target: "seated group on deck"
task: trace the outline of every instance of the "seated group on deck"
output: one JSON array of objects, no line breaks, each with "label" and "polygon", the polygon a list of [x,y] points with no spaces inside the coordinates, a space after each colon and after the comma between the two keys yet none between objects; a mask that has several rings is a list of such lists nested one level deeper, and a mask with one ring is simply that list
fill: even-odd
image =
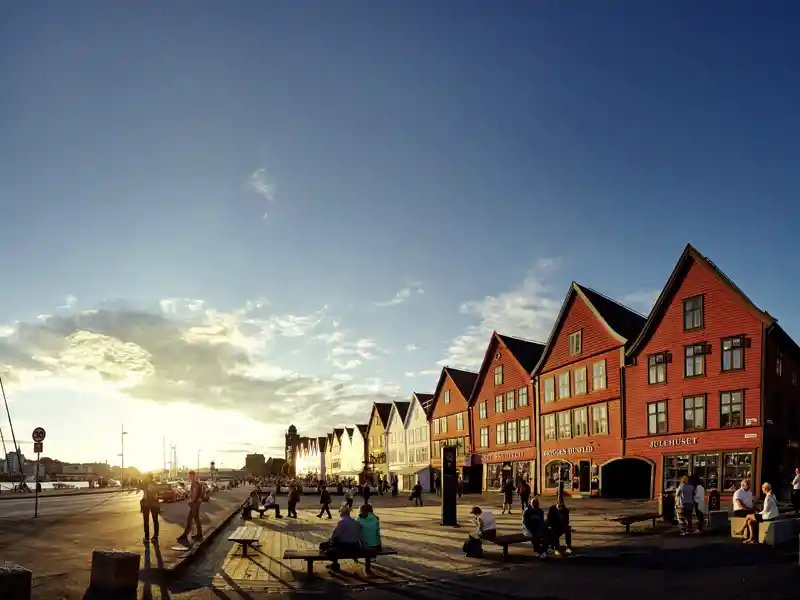
[{"label": "seated group on deck", "polygon": [[264,513],[269,510],[274,510],[275,517],[280,519],[282,516],[280,512],[280,508],[276,500],[274,495],[270,492],[262,498],[259,494],[257,490],[252,490],[247,501],[243,506],[241,515],[244,520],[251,520],[253,512],[258,512],[260,517],[263,518]]},{"label": "seated group on deck", "polygon": [[[345,504],[339,510],[341,517],[329,539],[319,545],[320,552],[326,554],[332,561],[328,568],[333,571],[340,571],[339,558],[348,558],[358,554],[363,550],[373,550],[378,554],[382,548],[380,524],[379,518],[375,515],[372,505],[367,503],[360,507],[358,519],[351,518],[351,508]],[[369,570],[369,562],[367,562],[367,570]]]},{"label": "seated group on deck", "polygon": [[741,482],[741,487],[734,493],[733,500],[734,516],[745,518],[744,527],[737,533],[744,536],[744,543],[751,544],[756,543],[756,533],[757,523],[768,522],[780,518],[780,512],[771,484],[765,482],[762,486],[762,491],[765,495],[761,512],[756,512],[754,498],[750,488],[750,481],[746,479]]},{"label": "seated group on deck", "polygon": [[[563,497],[559,498],[555,505],[551,506],[546,516],[540,506],[539,497],[534,497],[527,503],[522,516],[522,534],[499,536],[495,519],[491,512],[476,506],[471,510],[476,528],[464,544],[463,551],[467,557],[481,557],[483,552],[482,544],[483,540],[502,546],[506,555],[508,544],[530,541],[536,554],[541,558],[546,558],[551,552],[560,557],[563,554],[572,554],[572,528],[569,522],[569,510],[566,506]],[[563,535],[566,546],[562,549],[560,541]]]}]

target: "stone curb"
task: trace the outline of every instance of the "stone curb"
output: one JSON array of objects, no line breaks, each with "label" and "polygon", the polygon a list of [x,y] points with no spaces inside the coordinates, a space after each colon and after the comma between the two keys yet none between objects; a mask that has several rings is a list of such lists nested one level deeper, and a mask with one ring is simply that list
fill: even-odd
[{"label": "stone curb", "polygon": [[[128,488],[124,489],[114,488],[109,489],[103,489],[94,491],[85,490],[58,492],[48,493],[50,492],[43,492],[38,495],[40,499],[44,498],[65,497],[91,495],[100,495],[114,493],[130,492],[133,490]],[[0,496],[0,501],[9,500],[19,500],[28,499],[33,500],[35,497],[35,493],[25,493],[3,492]]]}]

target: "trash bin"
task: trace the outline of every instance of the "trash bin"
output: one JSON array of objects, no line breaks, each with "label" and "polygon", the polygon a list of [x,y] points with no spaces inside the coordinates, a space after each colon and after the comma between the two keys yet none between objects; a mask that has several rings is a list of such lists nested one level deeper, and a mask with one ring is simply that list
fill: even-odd
[{"label": "trash bin", "polygon": [[659,499],[659,511],[662,516],[662,521],[669,523],[675,523],[676,518],[675,507],[675,499],[674,492],[663,492]]},{"label": "trash bin", "polygon": [[708,512],[721,510],[721,496],[718,490],[714,489],[709,493],[708,500]]}]

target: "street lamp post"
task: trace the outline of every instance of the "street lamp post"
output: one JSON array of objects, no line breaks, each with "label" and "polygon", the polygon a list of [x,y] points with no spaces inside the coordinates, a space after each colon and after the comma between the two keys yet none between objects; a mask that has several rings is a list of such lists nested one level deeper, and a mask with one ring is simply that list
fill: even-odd
[{"label": "street lamp post", "polygon": [[196,472],[199,479],[200,473],[200,456],[201,452],[198,448],[197,453],[197,470]]},{"label": "street lamp post", "polygon": [[124,423],[121,427],[121,451],[120,455],[121,459],[121,486],[124,486],[124,436],[128,433],[124,429]]}]

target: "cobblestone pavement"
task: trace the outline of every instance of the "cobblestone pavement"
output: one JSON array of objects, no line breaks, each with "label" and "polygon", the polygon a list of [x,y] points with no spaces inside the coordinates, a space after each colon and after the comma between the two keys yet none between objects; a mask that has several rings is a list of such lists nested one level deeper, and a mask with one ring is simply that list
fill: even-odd
[{"label": "cobblestone pavement", "polygon": [[[318,505],[315,497],[305,496],[298,511],[300,519],[254,519],[253,523],[263,527],[260,545],[245,556],[227,540],[228,532],[223,532],[186,573],[176,591],[210,586],[221,592],[253,593],[305,591],[332,583],[348,588],[381,587],[394,590],[399,586],[437,581],[455,581],[501,573],[522,565],[539,564],[528,544],[512,546],[508,560],[503,560],[500,548],[486,543],[484,559],[466,559],[461,552],[461,545],[471,529],[468,510],[475,503],[494,510],[500,534],[521,532],[521,515],[518,509],[511,515],[501,515],[495,497],[465,497],[457,510],[461,528],[439,526],[440,505],[435,497],[429,497],[425,507],[410,507],[406,498],[376,497],[372,502],[380,519],[384,545],[398,550],[398,556],[381,557],[374,566],[374,574],[367,578],[361,564],[343,560],[341,573],[332,575],[321,562],[315,566],[315,580],[309,582],[305,574],[305,562],[283,560],[283,550],[316,547],[329,536],[336,522],[336,511],[333,520],[317,518]],[[745,551],[725,536],[710,538],[702,536],[680,537],[674,528],[659,525],[655,528],[648,522],[626,534],[623,526],[606,520],[607,516],[647,511],[653,508],[645,502],[574,501],[571,505],[571,521],[575,530],[573,542],[579,553],[574,557],[544,561],[551,563],[561,562],[578,565],[590,559],[596,564],[652,569],[658,567],[660,557],[669,555],[671,561],[688,568],[708,560],[747,564],[770,561],[775,558],[768,549],[748,547]],[[229,525],[229,532],[242,523],[237,518]]]}]

